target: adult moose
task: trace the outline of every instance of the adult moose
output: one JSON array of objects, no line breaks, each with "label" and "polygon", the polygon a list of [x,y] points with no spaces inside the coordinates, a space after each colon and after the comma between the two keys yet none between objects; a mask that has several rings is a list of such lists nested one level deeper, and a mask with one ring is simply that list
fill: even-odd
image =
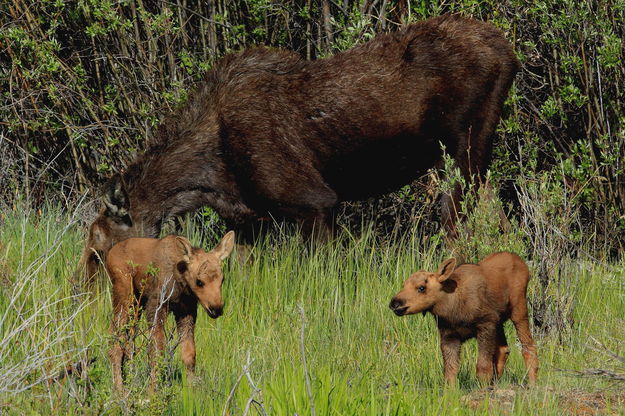
[{"label": "adult moose", "polygon": [[[467,179],[485,172],[489,160],[493,133],[500,116],[502,105],[519,65],[511,47],[499,30],[487,23],[456,16],[442,16],[411,25],[392,34],[386,34],[327,59],[307,61],[291,51],[257,47],[227,56],[209,71],[182,109],[163,123],[154,143],[122,173],[112,177],[105,190],[103,210],[91,226],[84,256],[90,275],[96,270],[97,252],[104,253],[116,242],[132,236],[156,237],[164,219],[210,205],[240,237],[249,238],[259,218],[268,217],[298,221],[305,232],[326,232],[332,209],[341,201],[362,199],[390,192],[412,181],[441,161],[441,142]],[[453,230],[459,193],[442,196],[444,225]]]}]

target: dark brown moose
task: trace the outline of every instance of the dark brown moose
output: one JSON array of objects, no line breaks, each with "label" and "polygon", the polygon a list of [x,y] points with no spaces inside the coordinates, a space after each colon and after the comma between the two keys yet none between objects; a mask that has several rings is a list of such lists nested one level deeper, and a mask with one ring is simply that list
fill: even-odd
[{"label": "dark brown moose", "polygon": [[186,238],[171,235],[161,239],[141,238],[131,238],[117,244],[109,251],[106,261],[106,267],[112,283],[112,293],[113,315],[111,329],[114,338],[110,353],[114,386],[118,391],[122,391],[123,379],[122,372],[130,341],[127,327],[133,310],[137,320],[143,308],[151,330],[151,364],[150,387],[154,388],[156,373],[155,358],[164,349],[165,343],[163,326],[169,312],[173,312],[181,342],[181,358],[186,367],[188,378],[193,378],[196,356],[194,333],[198,301],[212,318],[218,318],[222,313],[224,305],[221,294],[223,278],[221,263],[232,251],[234,244],[234,234],[231,230],[212,251],[206,252],[199,248],[194,248]]},{"label": "dark brown moose", "polygon": [[477,337],[478,347],[477,376],[483,384],[490,383],[494,374],[497,378],[501,377],[509,352],[503,325],[509,318],[514,323],[521,345],[530,384],[536,384],[538,365],[536,349],[529,327],[526,294],[526,290],[529,279],[529,269],[519,256],[508,252],[499,252],[489,256],[477,264],[464,264],[456,268],[456,259],[449,259],[442,263],[436,273],[421,271],[414,273],[405,281],[403,289],[392,298],[389,306],[397,316],[430,312],[437,318],[446,381],[451,384],[455,382],[459,367],[461,344],[468,339]]},{"label": "dark brown moose", "polygon": [[[502,105],[520,64],[503,34],[490,24],[457,16],[443,16],[416,23],[394,33],[380,35],[368,42],[325,59],[306,61],[294,52],[257,46],[225,57],[208,72],[182,108],[162,123],[159,133],[145,153],[109,181],[104,194],[104,207],[91,227],[83,259],[92,277],[98,261],[114,243],[132,236],[156,237],[164,220],[206,206],[211,206],[244,241],[250,242],[263,218],[300,222],[304,232],[326,235],[331,226],[332,211],[340,201],[365,199],[392,191],[414,180],[441,161],[441,143],[468,180],[485,172],[490,157],[493,133],[500,116]],[[453,230],[460,190],[442,197],[443,220],[448,230]]]}]

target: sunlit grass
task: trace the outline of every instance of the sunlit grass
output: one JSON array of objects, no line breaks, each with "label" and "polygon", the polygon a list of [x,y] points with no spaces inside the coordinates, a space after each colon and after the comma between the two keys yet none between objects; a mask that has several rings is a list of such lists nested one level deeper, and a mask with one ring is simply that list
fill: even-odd
[{"label": "sunlit grass", "polygon": [[[310,414],[311,406],[305,383],[300,337],[304,325],[304,347],[316,413],[341,415],[468,414],[563,414],[559,396],[574,391],[598,392],[613,391],[615,387],[602,380],[576,377],[565,371],[604,366],[607,358],[588,348],[591,335],[622,354],[625,301],[622,263],[572,262],[565,267],[575,292],[574,328],[564,340],[549,336],[538,338],[540,364],[538,387],[525,389],[525,370],[512,324],[505,327],[512,350],[504,376],[496,387],[514,392],[508,405],[496,398],[483,398],[471,408],[465,397],[480,390],[475,376],[476,342],[465,343],[458,388],[444,388],[436,325],[432,316],[395,317],[386,305],[408,274],[418,268],[433,269],[448,255],[437,239],[408,234],[395,243],[379,244],[368,234],[355,238],[346,233],[330,246],[309,247],[294,236],[271,238],[257,245],[252,263],[241,265],[234,258],[227,262],[224,289],[225,314],[216,321],[200,311],[196,333],[199,383],[188,386],[175,344],[176,336],[171,321],[167,331],[173,336],[162,364],[168,374],[157,394],[146,402],[147,361],[144,353],[136,354],[127,382],[132,395],[123,401],[113,397],[107,352],[109,343],[110,293],[106,279],[93,288],[93,295],[74,300],[70,278],[80,253],[82,229],[66,214],[51,206],[40,215],[26,210],[7,213],[0,232],[0,264],[2,268],[0,315],[6,317],[0,328],[0,339],[6,339],[9,326],[23,318],[9,308],[12,290],[31,270],[35,275],[21,299],[31,312],[48,299],[59,301],[50,315],[24,332],[1,358],[0,368],[21,360],[51,339],[56,328],[62,328],[70,340],[55,344],[56,361],[29,372],[24,383],[37,382],[82,359],[95,359],[83,376],[57,377],[16,394],[1,392],[0,411],[11,413],[90,413],[245,414]],[[218,235],[186,227],[184,232],[195,243],[208,248],[217,241]],[[73,311],[77,312],[70,326],[64,327]],[[140,350],[145,344],[145,337],[136,340]]]}]

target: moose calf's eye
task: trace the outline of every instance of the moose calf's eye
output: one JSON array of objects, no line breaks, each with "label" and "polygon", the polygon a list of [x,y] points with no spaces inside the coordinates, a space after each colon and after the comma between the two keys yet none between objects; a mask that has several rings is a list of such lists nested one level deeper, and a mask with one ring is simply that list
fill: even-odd
[{"label": "moose calf's eye", "polygon": [[204,286],[204,282],[202,282],[202,281],[198,279],[197,281],[196,279],[196,284],[198,287],[202,287]]},{"label": "moose calf's eye", "polygon": [[426,287],[422,285],[418,287],[418,291],[421,293],[425,292],[426,288]]}]

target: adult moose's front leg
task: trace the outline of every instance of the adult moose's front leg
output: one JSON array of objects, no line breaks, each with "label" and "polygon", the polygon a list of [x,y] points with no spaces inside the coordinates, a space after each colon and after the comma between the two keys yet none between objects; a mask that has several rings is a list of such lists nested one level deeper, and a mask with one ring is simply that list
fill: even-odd
[{"label": "adult moose's front leg", "polygon": [[333,238],[334,234],[333,226],[328,208],[320,211],[316,211],[311,213],[300,221],[302,234],[306,237],[311,239],[316,242],[325,243],[329,241]]},{"label": "adult moose's front leg", "polygon": [[235,231],[236,239],[236,249],[235,253],[239,264],[242,266],[253,263],[255,255],[254,251],[254,247],[261,237],[272,226],[270,217],[265,218],[247,217],[243,220],[226,220],[226,225],[227,229]]},{"label": "adult moose's front leg", "polygon": [[269,170],[260,164],[256,167],[255,186],[262,196],[276,212],[280,216],[298,221],[304,237],[324,242],[330,239],[332,235],[330,216],[338,201],[338,197],[336,193],[325,181],[312,160],[299,154],[277,155],[272,164],[281,166],[277,175],[274,169]]}]

